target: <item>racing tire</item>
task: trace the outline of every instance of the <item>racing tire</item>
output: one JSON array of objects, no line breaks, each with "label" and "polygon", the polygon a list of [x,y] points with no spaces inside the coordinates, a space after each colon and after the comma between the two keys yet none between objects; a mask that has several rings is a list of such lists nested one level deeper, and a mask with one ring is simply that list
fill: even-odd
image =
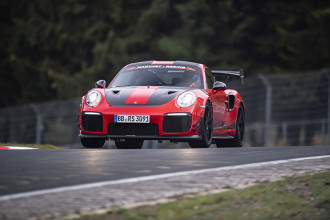
[{"label": "racing tire", "polygon": [[203,115],[202,122],[200,128],[200,133],[202,137],[202,140],[198,141],[190,141],[188,142],[191,148],[207,148],[212,144],[213,132],[213,116],[212,105],[208,102],[205,108],[204,117]]},{"label": "racing tire", "polygon": [[84,146],[82,147],[89,148],[102,148],[105,142],[105,139],[103,138],[81,138],[80,140],[82,145]]},{"label": "racing tire", "polygon": [[235,147],[242,147],[243,143],[244,134],[245,128],[245,116],[244,111],[242,106],[240,105],[238,110],[236,123],[235,134],[235,135],[233,139],[229,139],[215,140],[216,145],[218,148]]},{"label": "racing tire", "polygon": [[116,147],[119,149],[141,149],[143,145],[144,140],[140,139],[125,139],[125,141],[121,141],[118,139],[116,139],[115,142]]}]

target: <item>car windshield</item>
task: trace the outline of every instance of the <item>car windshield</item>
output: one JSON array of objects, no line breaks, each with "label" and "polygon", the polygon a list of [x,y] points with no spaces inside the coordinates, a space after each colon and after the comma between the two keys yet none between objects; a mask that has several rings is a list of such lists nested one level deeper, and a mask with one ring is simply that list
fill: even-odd
[{"label": "car windshield", "polygon": [[110,87],[136,86],[165,86],[184,87],[199,88],[203,88],[203,81],[201,71],[199,68],[188,67],[184,66],[158,65],[151,65],[149,66],[129,66],[124,68],[116,77],[109,86]]}]

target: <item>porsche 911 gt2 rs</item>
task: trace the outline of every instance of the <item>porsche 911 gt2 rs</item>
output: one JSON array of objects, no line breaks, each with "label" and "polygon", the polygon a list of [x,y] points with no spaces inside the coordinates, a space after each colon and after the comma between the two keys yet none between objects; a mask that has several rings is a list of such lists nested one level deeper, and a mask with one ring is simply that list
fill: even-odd
[{"label": "porsche 911 gt2 rs", "polygon": [[233,71],[211,70],[203,64],[183,61],[146,61],[127,65],[117,74],[109,85],[103,80],[96,81],[96,88],[92,89],[82,98],[79,111],[80,131],[79,137],[83,146],[87,148],[101,148],[108,139],[114,140],[118,149],[133,148],[141,148],[145,140],[169,140],[175,142],[188,142],[191,148],[208,148],[213,142],[218,147],[242,147],[244,134],[245,108],[244,103],[239,93],[235,90],[227,88],[225,82],[217,81],[215,75],[234,76],[244,78],[243,70]]}]

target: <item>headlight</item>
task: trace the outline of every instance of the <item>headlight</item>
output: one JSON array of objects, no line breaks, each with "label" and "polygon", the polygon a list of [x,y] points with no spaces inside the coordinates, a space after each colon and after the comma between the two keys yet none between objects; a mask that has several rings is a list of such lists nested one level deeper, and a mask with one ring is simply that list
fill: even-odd
[{"label": "headlight", "polygon": [[102,98],[102,96],[100,92],[96,91],[91,91],[93,92],[88,93],[86,97],[85,102],[88,106],[93,107],[97,106],[100,102]]},{"label": "headlight", "polygon": [[178,97],[177,102],[178,106],[183,107],[188,107],[192,105],[196,102],[197,97],[196,97],[195,93],[191,92],[186,92],[182,94]]}]

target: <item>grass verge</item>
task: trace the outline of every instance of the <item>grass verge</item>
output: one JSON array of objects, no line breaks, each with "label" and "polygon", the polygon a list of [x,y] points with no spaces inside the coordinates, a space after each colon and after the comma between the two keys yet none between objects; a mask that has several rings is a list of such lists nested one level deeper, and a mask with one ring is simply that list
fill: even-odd
[{"label": "grass verge", "polygon": [[8,143],[0,143],[0,146],[13,146],[28,147],[42,149],[62,149],[54,145],[48,144],[43,145],[29,144],[24,144]]},{"label": "grass verge", "polygon": [[187,199],[183,199],[178,201],[152,206],[145,206],[132,209],[124,209],[111,211],[102,215],[94,215],[84,216],[78,219],[81,220],[131,220],[178,219],[230,220],[241,219],[249,220],[254,219],[294,219],[298,220],[303,219],[330,219],[330,171],[322,173],[298,177],[288,178],[284,180],[270,183],[263,183],[240,190],[234,190],[218,194]]}]

